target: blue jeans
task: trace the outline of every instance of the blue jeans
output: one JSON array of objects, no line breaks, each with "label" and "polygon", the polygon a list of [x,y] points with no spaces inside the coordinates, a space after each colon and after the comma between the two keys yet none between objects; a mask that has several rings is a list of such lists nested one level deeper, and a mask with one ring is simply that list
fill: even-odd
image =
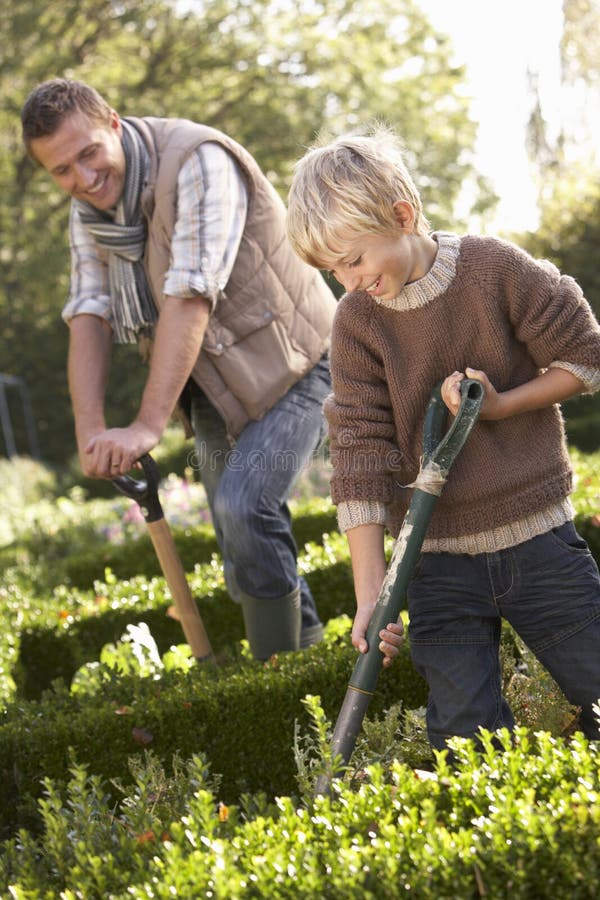
[{"label": "blue jeans", "polygon": [[331,389],[328,359],[324,356],[261,420],[251,422],[244,428],[233,449],[229,444],[223,420],[204,395],[197,391],[192,393],[192,417],[196,446],[194,465],[199,471],[205,488],[217,539],[222,553],[226,584],[232,599],[239,600],[241,591],[255,598],[275,599],[288,596],[300,586],[300,593],[303,630],[319,625],[320,621],[308,584],[297,573],[297,547],[292,534],[290,513],[287,502],[295,481],[321,444],[325,435],[325,422],[322,410],[323,401]]},{"label": "blue jeans", "polygon": [[441,750],[450,735],[473,737],[480,726],[493,730],[514,725],[513,716],[501,692],[499,646],[502,617],[509,622],[562,689],[569,702],[581,708],[580,727],[589,738],[600,739],[599,726],[591,706],[600,699],[600,580],[597,566],[584,541],[578,535],[571,521],[549,532],[514,547],[499,552],[472,556],[441,553],[422,553],[408,590],[409,632],[412,660],[429,685],[427,724],[430,743]]}]

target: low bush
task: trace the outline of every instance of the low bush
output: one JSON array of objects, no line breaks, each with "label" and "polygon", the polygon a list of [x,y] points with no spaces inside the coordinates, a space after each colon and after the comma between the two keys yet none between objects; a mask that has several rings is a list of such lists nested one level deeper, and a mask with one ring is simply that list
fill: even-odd
[{"label": "low bush", "polygon": [[6,844],[0,867],[0,887],[15,900],[58,897],[68,900],[124,900],[130,898],[212,897],[221,900],[257,898],[346,900],[411,896],[429,900],[470,900],[474,897],[583,900],[596,897],[600,866],[598,835],[600,828],[600,759],[598,746],[577,737],[569,744],[543,733],[532,736],[523,728],[514,734],[482,735],[481,750],[468,741],[454,741],[455,764],[452,769],[440,754],[433,772],[420,772],[395,761],[388,770],[377,764],[369,768],[358,790],[336,781],[332,797],[320,797],[300,806],[289,797],[244,799],[236,806],[226,803],[202,756],[193,756],[186,766],[176,761],[177,780],[150,757],[137,761],[118,807],[105,782],[73,763],[64,793],[48,778],[39,805],[43,828],[37,837],[24,832]]},{"label": "low bush", "polygon": [[[143,524],[123,497],[88,498],[76,484],[67,491],[42,469],[31,476],[33,495],[10,522],[12,537],[0,541],[0,694],[4,707],[0,725],[0,894],[16,900],[174,897],[378,897],[471,898],[475,896],[539,898],[595,896],[598,873],[598,748],[574,734],[577,713],[508,627],[503,632],[504,690],[520,726],[514,737],[484,735],[478,748],[469,742],[454,742],[455,768],[429,750],[424,727],[425,684],[412,667],[406,643],[397,664],[382,673],[348,770],[334,785],[332,798],[314,799],[315,777],[333,764],[327,757],[332,722],[338,714],[356,656],[347,636],[355,602],[346,540],[335,532],[335,513],[328,499],[307,499],[300,489],[293,502],[295,536],[300,548],[299,569],[311,586],[326,627],[326,642],[301,653],[281,654],[262,666],[249,659],[240,610],[227,596],[220,562],[198,485],[181,477],[164,483],[165,506],[177,495],[179,507],[166,513],[220,666],[195,665],[183,646],[180,625],[168,615],[171,598]],[[577,527],[600,560],[600,456],[573,451]],[[177,518],[183,494],[191,501],[184,517]]]},{"label": "low bush", "polygon": [[[331,719],[339,711],[356,656],[347,639],[351,620],[348,616],[327,623],[325,642],[306,651],[272,658],[265,666],[236,655],[216,668],[211,665],[196,666],[189,658],[189,648],[171,649],[161,658],[146,626],[138,626],[125,642],[103,648],[98,662],[85,665],[75,676],[70,692],[59,682],[37,702],[11,704],[6,708],[0,730],[0,827],[9,835],[18,826],[37,830],[35,806],[44,774],[64,785],[69,759],[76,759],[104,778],[125,778],[132,755],[150,746],[163,765],[177,752],[187,759],[195,753],[204,753],[222,782],[222,799],[231,804],[247,793],[261,793],[269,798],[293,793],[295,780],[306,798],[331,738],[321,730],[317,742],[306,735],[308,693],[318,690],[326,715]],[[428,691],[412,666],[406,643],[394,666],[382,674],[352,760],[351,777],[358,785],[365,766],[376,760],[390,764],[394,759],[427,766],[433,758],[426,740],[422,710]],[[545,728],[558,736],[573,728],[574,714],[550,678],[507,628],[503,639],[505,692],[511,701],[518,721],[534,729]],[[49,721],[53,738],[48,742]]]},{"label": "low bush", "polygon": [[[121,544],[98,540],[97,534],[89,547],[76,554],[65,554],[63,561],[54,568],[55,577],[62,582],[81,588],[90,588],[96,580],[102,580],[106,568],[110,568],[114,575],[121,579],[127,579],[137,574],[143,574],[148,577],[160,574],[160,567],[148,533],[141,534]],[[179,557],[186,572],[192,572],[197,564],[209,562],[214,554],[220,552],[211,524],[205,523],[192,527],[172,527],[173,536]],[[326,508],[311,510],[305,506],[295,509],[293,533],[300,549],[308,542],[319,542],[323,534],[337,530],[336,516],[329,503]]]},{"label": "low bush", "polygon": [[[148,577],[160,574],[160,567],[149,535],[136,503],[119,495],[109,499],[87,499],[85,492],[75,486],[67,496],[52,497],[48,494],[25,507],[17,505],[0,526],[0,566],[5,568],[35,564],[41,569],[38,577],[48,588],[60,584],[90,590],[96,580],[101,580],[107,567],[119,578],[126,579],[141,573]],[[184,569],[190,573],[197,564],[208,562],[219,549],[209,517],[203,486],[170,476],[161,483],[161,503]],[[336,514],[330,500],[314,498],[310,501],[299,499],[292,503],[294,536],[300,550],[307,542],[320,542],[323,534],[337,530]]]},{"label": "low bush", "polygon": [[[326,713],[333,718],[341,704],[356,655],[345,633],[342,641],[336,640],[299,652],[274,657],[266,666],[236,657],[217,668],[210,665],[192,666],[183,678],[180,672],[163,672],[160,679],[123,676],[110,669],[90,693],[73,693],[58,683],[38,701],[9,704],[0,723],[0,821],[4,836],[17,826],[34,827],[32,800],[40,795],[42,778],[47,775],[62,784],[67,780],[70,753],[105,779],[126,777],[129,758],[149,745],[164,765],[178,752],[184,759],[201,752],[210,760],[212,769],[221,777],[223,799],[232,803],[244,792],[263,792],[271,797],[293,792],[295,767],[293,749],[294,722],[306,720],[301,700],[308,693],[320,693]],[[372,703],[374,716],[399,699],[408,709],[424,705],[426,694],[424,683],[413,668],[406,648],[394,667],[381,676],[379,689]]]},{"label": "low bush", "polygon": [[9,460],[0,458],[0,499],[2,511],[0,522],[0,548],[15,540],[21,530],[23,518],[31,507],[43,500],[55,497],[57,481],[55,473],[48,467],[28,457],[14,457]]},{"label": "low bush", "polygon": [[[167,614],[173,602],[164,577],[137,576],[127,580],[119,580],[114,572],[107,570],[102,581],[96,581],[93,591],[79,590],[62,585],[53,589],[46,597],[37,597],[31,610],[31,581],[24,583],[17,578],[11,582],[10,607],[26,613],[28,623],[22,626],[18,650],[13,649],[12,679],[20,696],[31,699],[38,697],[57,677],[69,682],[76,670],[85,663],[97,659],[103,645],[119,639],[128,625],[143,619],[148,625],[161,653],[182,640],[180,624]],[[299,559],[299,568],[311,587],[323,621],[353,612],[354,596],[346,541],[338,535],[320,534],[320,543],[307,544]],[[188,580],[214,649],[218,652],[235,645],[245,636],[240,606],[230,599],[225,587],[220,560],[213,556],[210,562],[196,566]],[[36,570],[31,570],[32,580]]]}]

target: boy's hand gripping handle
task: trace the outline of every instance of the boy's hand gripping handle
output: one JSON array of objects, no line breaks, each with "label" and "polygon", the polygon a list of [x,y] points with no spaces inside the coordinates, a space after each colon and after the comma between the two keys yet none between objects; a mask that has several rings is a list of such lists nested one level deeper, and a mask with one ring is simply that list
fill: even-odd
[{"label": "boy's hand gripping handle", "polygon": [[139,461],[143,468],[146,479],[137,480],[128,475],[115,477],[112,482],[121,493],[137,502],[145,519],[152,542],[162,570],[171,592],[177,614],[187,641],[195,658],[199,661],[215,658],[197,606],[193,598],[170,530],[166,522],[158,494],[160,474],[154,459],[148,454],[144,454]]},{"label": "boy's hand gripping handle", "polygon": [[[442,430],[448,411],[441,397],[441,384],[434,389],[426,413],[423,432],[423,455],[418,476],[413,485],[414,493],[399,534],[395,542],[392,555],[366,635],[369,651],[359,656],[350,679],[346,695],[335,726],[332,743],[332,755],[346,765],[350,758],[368,706],[375,689],[384,658],[379,648],[379,633],[389,622],[397,620],[405,603],[406,593],[437,499],[445,483],[452,465],[466,441],[478,417],[484,395],[484,388],[479,381],[466,379],[461,382],[461,403],[455,419],[446,434],[442,437]],[[327,793],[331,779],[324,776],[317,780],[316,793]]]}]

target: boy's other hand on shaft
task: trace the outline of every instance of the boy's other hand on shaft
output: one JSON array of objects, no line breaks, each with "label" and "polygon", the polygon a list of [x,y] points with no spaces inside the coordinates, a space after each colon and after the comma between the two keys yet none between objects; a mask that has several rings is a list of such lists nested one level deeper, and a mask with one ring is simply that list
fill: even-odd
[{"label": "boy's other hand on shaft", "polygon": [[393,661],[398,655],[404,641],[404,628],[402,622],[400,621],[394,623],[390,623],[378,633],[381,640],[379,644],[379,649],[384,655],[383,666],[387,668],[392,665]]},{"label": "boy's other hand on shaft", "polygon": [[[380,651],[384,654],[383,667],[389,667],[397,656],[404,641],[404,629],[402,621],[390,623],[383,629],[379,633],[380,642],[378,646]],[[363,608],[357,612],[352,629],[352,644],[360,653],[366,653],[368,649],[368,644],[365,636],[373,609],[367,611]]]}]

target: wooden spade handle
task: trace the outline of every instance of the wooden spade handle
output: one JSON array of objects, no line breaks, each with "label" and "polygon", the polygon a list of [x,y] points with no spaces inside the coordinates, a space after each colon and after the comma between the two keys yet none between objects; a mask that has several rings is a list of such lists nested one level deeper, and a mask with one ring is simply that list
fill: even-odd
[{"label": "wooden spade handle", "polygon": [[172,534],[165,519],[158,493],[160,474],[154,459],[148,454],[144,454],[139,461],[147,478],[138,480],[128,475],[115,477],[112,482],[121,493],[137,502],[143,515],[164,576],[169,586],[177,613],[186,639],[197,661],[214,660],[213,652],[197,606],[192,596],[181,561],[176,549]]},{"label": "wooden spade handle", "polygon": [[161,518],[153,522],[147,522],[147,527],[162,570],[171,592],[175,607],[185,636],[195,658],[199,660],[204,660],[213,657],[213,652],[201,617],[193,597],[169,527],[165,519]]}]

